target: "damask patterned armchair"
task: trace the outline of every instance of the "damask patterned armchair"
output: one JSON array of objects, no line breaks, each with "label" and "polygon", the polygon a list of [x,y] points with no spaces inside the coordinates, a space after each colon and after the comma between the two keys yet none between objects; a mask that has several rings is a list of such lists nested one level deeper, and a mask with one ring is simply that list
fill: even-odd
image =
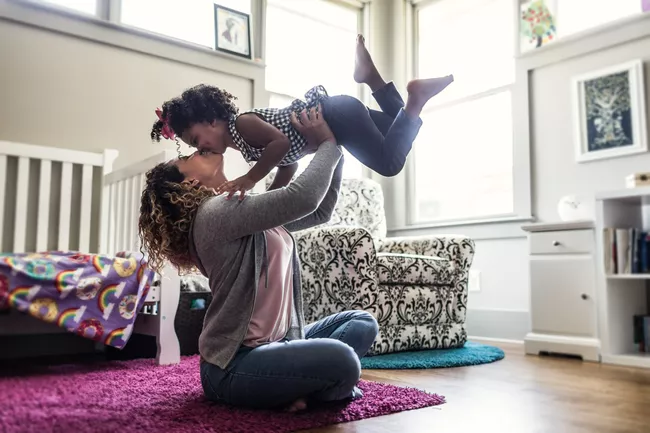
[{"label": "damask patterned armchair", "polygon": [[306,323],[310,323],[333,313],[353,309],[360,309],[372,313],[379,322],[379,334],[371,350],[371,355],[418,349],[460,347],[467,341],[465,325],[468,275],[474,254],[474,241],[462,236],[433,236],[386,238],[386,226],[381,187],[371,179],[344,180],[336,210],[331,220],[325,225],[296,233],[302,269],[303,299]]}]

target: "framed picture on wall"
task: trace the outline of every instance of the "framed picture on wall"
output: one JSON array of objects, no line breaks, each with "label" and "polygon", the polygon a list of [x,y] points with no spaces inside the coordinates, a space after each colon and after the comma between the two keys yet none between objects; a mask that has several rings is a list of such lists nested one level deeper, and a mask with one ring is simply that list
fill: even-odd
[{"label": "framed picture on wall", "polygon": [[595,71],[573,78],[572,82],[576,156],[578,162],[625,156],[648,151],[643,68],[641,59]]},{"label": "framed picture on wall", "polygon": [[520,52],[524,53],[547,45],[555,41],[557,37],[557,0],[520,0],[519,35],[519,44]]},{"label": "framed picture on wall", "polygon": [[215,46],[217,50],[244,57],[250,59],[252,58],[251,45],[250,16],[246,14],[214,3],[215,35]]}]

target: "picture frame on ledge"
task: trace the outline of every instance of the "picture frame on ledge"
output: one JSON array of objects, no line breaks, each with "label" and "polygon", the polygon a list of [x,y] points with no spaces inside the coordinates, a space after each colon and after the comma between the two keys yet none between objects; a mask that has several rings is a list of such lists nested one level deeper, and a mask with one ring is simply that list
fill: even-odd
[{"label": "picture frame on ledge", "polygon": [[644,81],[642,60],[635,60],[602,69],[572,78],[573,112],[575,133],[576,159],[579,163],[648,152]]},{"label": "picture frame on ledge", "polygon": [[214,3],[215,41],[215,49],[219,51],[239,56],[248,59],[252,59],[251,38],[250,15]]}]

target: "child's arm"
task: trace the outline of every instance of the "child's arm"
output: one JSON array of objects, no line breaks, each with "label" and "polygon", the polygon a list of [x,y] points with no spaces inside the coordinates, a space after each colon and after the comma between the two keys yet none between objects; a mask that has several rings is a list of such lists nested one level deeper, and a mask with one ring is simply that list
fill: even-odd
[{"label": "child's arm", "polygon": [[288,185],[297,171],[298,167],[298,162],[285,166],[279,166],[273,181],[268,190],[269,191],[283,187]]},{"label": "child's arm", "polygon": [[255,114],[246,114],[239,117],[236,122],[237,129],[246,142],[252,146],[260,149],[264,149],[260,158],[247,174],[236,179],[221,186],[216,190],[217,194],[226,193],[230,199],[238,190],[240,193],[240,199],[243,199],[246,191],[251,189],[261,180],[269,174],[272,169],[278,165],[290,149],[290,141],[280,130],[265,121]]}]

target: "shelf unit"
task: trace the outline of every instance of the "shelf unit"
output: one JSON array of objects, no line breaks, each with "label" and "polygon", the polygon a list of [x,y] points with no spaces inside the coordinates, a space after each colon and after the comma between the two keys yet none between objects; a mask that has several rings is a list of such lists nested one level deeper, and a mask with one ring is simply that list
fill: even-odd
[{"label": "shelf unit", "polygon": [[604,237],[603,232],[605,228],[640,228],[650,232],[650,187],[645,187],[607,192],[596,195],[597,284],[598,306],[598,326],[601,343],[601,362],[625,366],[650,368],[650,354],[634,353],[633,330],[633,316],[637,314],[650,314],[648,287],[649,274],[605,274]]},{"label": "shelf unit", "polygon": [[526,225],[521,228],[528,233],[529,258],[531,330],[525,337],[524,344],[525,353],[533,355],[544,353],[577,356],[586,361],[600,361],[600,342],[598,338],[596,298],[596,251],[593,220],[534,224]]}]

